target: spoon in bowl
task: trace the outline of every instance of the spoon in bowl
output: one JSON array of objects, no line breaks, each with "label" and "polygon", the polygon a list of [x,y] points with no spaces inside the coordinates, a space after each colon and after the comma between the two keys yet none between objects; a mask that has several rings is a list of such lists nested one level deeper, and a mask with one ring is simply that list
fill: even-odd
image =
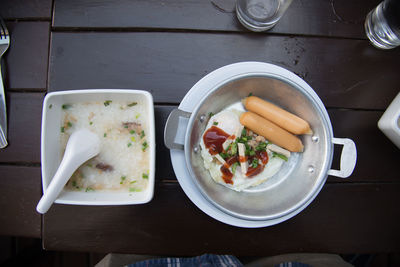
[{"label": "spoon in bowl", "polygon": [[73,132],[67,143],[65,152],[62,160],[56,172],[49,185],[45,191],[36,208],[37,211],[42,214],[46,213],[58,196],[69,179],[78,167],[91,158],[97,155],[100,151],[100,141],[97,135],[85,129],[84,129]]}]

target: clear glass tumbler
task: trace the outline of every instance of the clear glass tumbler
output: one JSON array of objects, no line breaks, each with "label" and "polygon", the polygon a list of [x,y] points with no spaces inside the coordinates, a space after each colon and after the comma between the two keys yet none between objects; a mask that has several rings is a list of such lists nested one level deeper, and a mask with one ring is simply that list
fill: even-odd
[{"label": "clear glass tumbler", "polygon": [[252,31],[259,32],[268,30],[273,27],[277,23],[289,6],[293,0],[237,0],[236,5],[236,12],[238,19],[242,24],[243,26]]},{"label": "clear glass tumbler", "polygon": [[381,3],[367,15],[365,22],[365,28],[366,34],[372,44],[376,47],[382,49],[389,49],[394,48],[400,45],[400,0],[386,0]]}]

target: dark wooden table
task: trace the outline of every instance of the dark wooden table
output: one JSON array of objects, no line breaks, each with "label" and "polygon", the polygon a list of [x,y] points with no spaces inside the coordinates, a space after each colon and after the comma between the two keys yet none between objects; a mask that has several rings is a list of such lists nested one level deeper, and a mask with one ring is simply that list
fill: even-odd
[{"label": "dark wooden table", "polygon": [[[377,129],[377,122],[400,89],[400,48],[388,51],[376,50],[366,39],[363,28],[364,19],[369,10],[378,4],[380,0],[295,0],[278,25],[267,33],[251,33],[244,29],[236,19],[233,0],[110,1],[78,0],[44,0],[40,1],[18,0],[1,0],[0,15],[5,19],[11,34],[11,45],[2,63],[6,87],[9,127],[9,147],[0,151],[0,234],[4,235],[42,238],[44,248],[50,250],[135,253],[169,255],[198,255],[202,253],[225,253],[243,256],[261,256],[292,252],[322,252],[343,253],[400,252],[400,182],[399,167],[400,151]],[[226,225],[211,218],[196,207],[186,196],[178,183],[171,165],[169,152],[163,143],[163,130],[168,113],[178,105],[190,88],[203,76],[221,66],[240,61],[259,61],[273,63],[295,72],[312,86],[327,107],[336,137],[349,137],[355,141],[358,149],[358,162],[353,175],[345,180],[329,177],[326,185],[311,205],[294,218],[275,226],[257,229],[245,229]],[[131,88],[147,90],[153,94],[155,105],[157,150],[155,197],[148,205],[102,207],[55,205],[42,217],[34,209],[41,195],[40,150],[40,134],[42,101],[46,92],[83,88]]]}]

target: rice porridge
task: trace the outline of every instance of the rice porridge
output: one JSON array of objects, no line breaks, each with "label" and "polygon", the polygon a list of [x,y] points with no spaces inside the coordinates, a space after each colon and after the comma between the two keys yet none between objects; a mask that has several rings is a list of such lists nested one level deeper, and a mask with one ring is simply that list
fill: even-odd
[{"label": "rice porridge", "polygon": [[139,192],[145,190],[148,185],[149,163],[149,145],[147,141],[148,121],[146,110],[146,103],[134,102],[127,102],[104,100],[104,102],[94,102],[70,104],[67,103],[61,106],[63,111],[62,117],[63,119],[61,127],[61,141],[62,151],[64,151],[69,137],[74,131],[85,128],[98,135],[100,140],[101,148],[100,153],[95,157],[84,163],[72,176],[66,186],[66,190],[82,191],[87,192],[105,190],[119,190],[131,192]]}]

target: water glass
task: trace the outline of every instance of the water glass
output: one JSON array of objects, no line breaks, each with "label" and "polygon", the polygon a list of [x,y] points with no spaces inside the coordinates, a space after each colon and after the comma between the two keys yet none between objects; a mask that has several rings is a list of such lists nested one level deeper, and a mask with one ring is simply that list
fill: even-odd
[{"label": "water glass", "polygon": [[366,34],[372,44],[376,47],[382,49],[389,49],[394,48],[400,45],[400,0],[386,0],[381,3],[367,15],[365,23],[365,28]]},{"label": "water glass", "polygon": [[258,32],[265,31],[273,27],[277,23],[289,6],[293,0],[237,0],[236,5],[236,12],[238,19],[242,24],[243,26],[252,31]]}]

